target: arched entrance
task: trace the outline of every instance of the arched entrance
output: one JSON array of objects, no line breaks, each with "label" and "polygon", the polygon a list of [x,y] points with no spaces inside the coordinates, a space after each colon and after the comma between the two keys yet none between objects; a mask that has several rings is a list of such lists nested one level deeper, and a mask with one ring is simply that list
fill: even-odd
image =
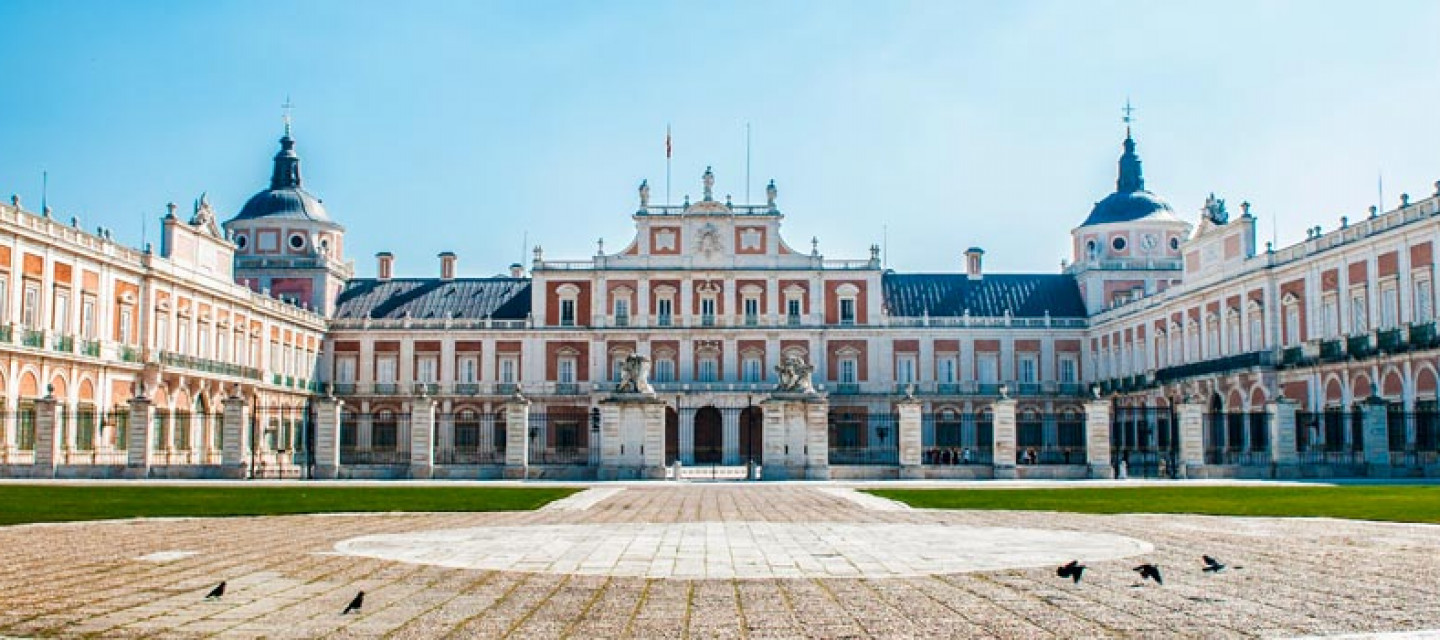
[{"label": "arched entrance", "polygon": [[678,412],[672,407],[667,406],[665,410],[665,459],[667,467],[673,464],[679,457],[679,419]]},{"label": "arched entrance", "polygon": [[722,416],[719,410],[711,405],[697,409],[694,419],[693,457],[696,464],[718,464],[722,462],[723,452],[723,441]]},{"label": "arched entrance", "polygon": [[753,461],[758,464],[762,462],[763,454],[763,410],[759,407],[750,406],[741,411],[739,421],[739,447],[741,462]]}]

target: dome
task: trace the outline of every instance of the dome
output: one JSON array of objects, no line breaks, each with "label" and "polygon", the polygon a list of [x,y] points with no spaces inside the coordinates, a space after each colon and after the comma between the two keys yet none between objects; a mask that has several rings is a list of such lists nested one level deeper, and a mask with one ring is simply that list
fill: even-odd
[{"label": "dome", "polygon": [[1081,226],[1139,221],[1147,219],[1180,222],[1167,202],[1155,194],[1146,190],[1139,157],[1135,150],[1136,145],[1127,127],[1127,135],[1123,145],[1124,151],[1120,159],[1116,191],[1097,203]]},{"label": "dome", "polygon": [[1082,226],[1126,222],[1157,218],[1169,221],[1179,221],[1169,204],[1155,194],[1144,190],[1113,193],[1096,204]]},{"label": "dome", "polygon": [[300,160],[294,150],[295,141],[290,137],[288,127],[280,142],[281,148],[274,158],[274,167],[269,188],[256,194],[249,199],[235,218],[231,222],[242,220],[275,219],[315,222],[334,225],[320,199],[307,191],[302,186],[300,175]]},{"label": "dome", "polygon": [[235,220],[246,220],[260,218],[277,218],[332,223],[320,199],[300,187],[272,189],[259,192],[248,200]]}]

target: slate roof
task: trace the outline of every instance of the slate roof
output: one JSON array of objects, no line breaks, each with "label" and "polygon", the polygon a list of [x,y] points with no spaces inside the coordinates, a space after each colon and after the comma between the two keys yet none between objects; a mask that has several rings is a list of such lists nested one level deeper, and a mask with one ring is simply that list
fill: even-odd
[{"label": "slate roof", "polygon": [[962,317],[968,309],[971,316],[1000,317],[1008,309],[1013,317],[1043,317],[1047,310],[1052,318],[1084,318],[1087,314],[1077,284],[1072,276],[1064,274],[987,274],[978,280],[970,280],[966,274],[908,274],[886,273],[882,279],[883,296],[891,316],[912,317]]},{"label": "slate roof", "polygon": [[416,319],[437,319],[447,317],[465,319],[525,319],[531,311],[531,280],[523,278],[495,277],[446,280],[434,279],[392,279],[384,281],[373,279],[351,279],[338,297],[335,319],[358,319],[362,318],[397,319],[408,317]]}]

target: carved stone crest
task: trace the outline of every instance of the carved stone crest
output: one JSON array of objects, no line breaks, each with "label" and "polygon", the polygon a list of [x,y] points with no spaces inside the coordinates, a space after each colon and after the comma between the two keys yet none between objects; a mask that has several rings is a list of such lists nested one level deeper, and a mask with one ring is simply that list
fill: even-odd
[{"label": "carved stone crest", "polygon": [[800,356],[787,356],[775,367],[779,380],[776,390],[780,392],[795,393],[816,393],[811,379],[815,366],[806,363]]},{"label": "carved stone crest", "polygon": [[696,243],[696,247],[698,252],[707,256],[712,256],[721,252],[723,248],[719,230],[714,224],[707,224],[699,229]]}]

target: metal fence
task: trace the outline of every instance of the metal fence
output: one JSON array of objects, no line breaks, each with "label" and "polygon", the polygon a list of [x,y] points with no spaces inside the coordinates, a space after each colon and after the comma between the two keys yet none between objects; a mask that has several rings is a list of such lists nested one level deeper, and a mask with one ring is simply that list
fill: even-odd
[{"label": "metal fence", "polygon": [[454,413],[441,413],[436,415],[437,443],[434,462],[439,465],[458,465],[503,464],[505,457],[505,422],[503,414],[488,414],[470,409],[463,409]]},{"label": "metal fence", "polygon": [[1422,467],[1440,463],[1440,446],[1437,446],[1437,435],[1440,435],[1440,414],[1433,410],[1421,410],[1406,412],[1393,406],[1387,416],[1387,426],[1390,461],[1393,466],[1414,467]]},{"label": "metal fence", "polygon": [[922,415],[922,464],[944,466],[974,464],[993,464],[993,416],[988,412],[978,414],[948,409]]},{"label": "metal fence", "polygon": [[590,416],[588,407],[552,407],[543,412],[530,412],[527,439],[529,445],[528,464],[573,465],[586,465],[590,463],[591,455],[589,443],[591,439]]},{"label": "metal fence", "polygon": [[1083,413],[1069,412],[1057,414],[1049,413],[1024,412],[1017,415],[1016,448],[1016,464],[1034,465],[1039,464],[1084,464],[1086,460],[1085,421]]},{"label": "metal fence", "polygon": [[1137,477],[1174,476],[1179,446],[1178,422],[1172,409],[1168,407],[1115,407],[1112,411],[1111,434],[1112,462],[1118,474],[1123,461],[1127,475]]},{"label": "metal fence", "polygon": [[1223,412],[1206,414],[1202,434],[1204,460],[1206,464],[1221,465],[1265,465],[1271,462],[1268,447],[1268,413],[1262,412]]},{"label": "metal fence", "polygon": [[[1332,463],[1358,458],[1357,454],[1363,450],[1363,414],[1358,407],[1348,411],[1337,407],[1320,412],[1297,411],[1296,424],[1296,445],[1301,462]],[[1315,453],[1334,454],[1326,456],[1306,455]]]},{"label": "metal fence", "polygon": [[340,465],[410,465],[410,414],[388,410],[368,413],[341,412],[341,425]]},{"label": "metal fence", "polygon": [[828,460],[831,465],[895,465],[899,464],[898,447],[898,420],[894,413],[877,413],[847,409],[834,409],[829,413],[828,426]]}]

